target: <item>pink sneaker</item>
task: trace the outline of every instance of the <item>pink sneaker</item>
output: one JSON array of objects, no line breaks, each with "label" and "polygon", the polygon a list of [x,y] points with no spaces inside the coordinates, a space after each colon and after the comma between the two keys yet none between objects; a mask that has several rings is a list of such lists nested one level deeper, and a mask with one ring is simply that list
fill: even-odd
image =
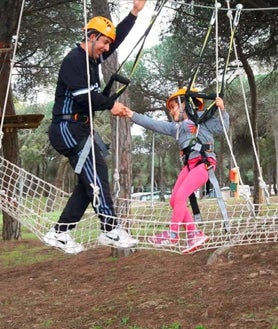
[{"label": "pink sneaker", "polygon": [[178,233],[174,232],[167,231],[163,231],[158,233],[153,236],[148,238],[148,242],[153,245],[158,247],[162,246],[171,245],[176,245],[179,240],[179,238]]},{"label": "pink sneaker", "polygon": [[209,240],[209,237],[205,235],[202,231],[198,231],[190,234],[189,232],[188,237],[189,235],[188,240],[187,246],[186,248],[182,250],[182,254],[184,254],[195,251],[199,247]]}]

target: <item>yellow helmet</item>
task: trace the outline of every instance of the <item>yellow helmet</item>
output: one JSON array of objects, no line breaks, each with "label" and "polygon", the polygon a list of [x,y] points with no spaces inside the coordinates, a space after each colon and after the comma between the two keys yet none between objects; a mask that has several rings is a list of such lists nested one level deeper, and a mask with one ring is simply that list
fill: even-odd
[{"label": "yellow helmet", "polygon": [[[187,89],[186,87],[179,89],[175,92],[167,99],[166,104],[167,109],[170,110],[170,101],[171,101],[179,96],[185,96]],[[204,108],[204,102],[202,98],[195,97],[198,102],[198,109],[201,110]],[[194,92],[198,92],[198,89],[194,88],[189,89]]]},{"label": "yellow helmet", "polygon": [[95,16],[97,17],[93,17],[83,29],[91,30],[91,29],[95,30],[99,32],[103,35],[110,38],[114,41],[115,41],[116,35],[116,29],[113,23],[108,19],[104,17],[100,16]]}]

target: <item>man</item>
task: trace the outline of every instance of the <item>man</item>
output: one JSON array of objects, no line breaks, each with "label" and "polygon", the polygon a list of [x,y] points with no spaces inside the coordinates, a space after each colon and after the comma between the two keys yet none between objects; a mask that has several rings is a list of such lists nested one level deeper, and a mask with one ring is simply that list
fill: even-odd
[{"label": "man", "polygon": [[[78,175],[78,182],[57,223],[44,237],[44,241],[50,245],[62,249],[66,252],[75,254],[84,250],[83,245],[75,241],[70,234],[70,230],[79,222],[88,206],[91,202],[94,210],[99,213],[102,233],[99,238],[99,243],[124,248],[134,247],[137,243],[120,225],[117,221],[109,186],[107,166],[102,156],[100,144],[98,146],[94,138],[94,158],[91,151],[90,124],[90,107],[92,112],[108,110],[114,115],[122,113],[124,105],[114,101],[101,94],[100,86],[99,65],[115,51],[129,33],[135,22],[137,15],[144,7],[146,0],[133,0],[133,8],[124,20],[120,22],[116,28],[109,19],[99,16],[92,18],[84,28],[87,37],[66,55],[60,68],[56,90],[52,123],[49,129],[50,144],[61,154],[67,157],[72,167]],[[95,181],[97,185],[99,205],[97,210],[94,204]],[[88,65],[90,81],[88,89]]]}]

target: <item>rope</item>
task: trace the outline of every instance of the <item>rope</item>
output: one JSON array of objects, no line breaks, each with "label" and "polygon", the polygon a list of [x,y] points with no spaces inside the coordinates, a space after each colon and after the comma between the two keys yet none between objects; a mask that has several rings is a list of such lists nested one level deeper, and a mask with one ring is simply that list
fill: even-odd
[{"label": "rope", "polygon": [[[241,185],[244,185],[240,172],[239,167],[237,163],[229,137],[225,128],[224,126],[224,133],[232,159],[239,176],[239,181]],[[233,20],[233,16],[232,11],[228,11],[227,14],[228,19],[229,18],[231,32],[233,30],[234,26]],[[248,202],[250,206],[250,211],[254,212],[253,211],[254,207],[249,197],[246,193],[242,193],[243,197],[245,198],[246,202]],[[222,114],[220,108],[219,111],[219,115],[223,126],[223,123],[224,125]],[[233,38],[233,45],[235,48],[235,43]],[[235,22],[238,22],[239,17],[237,15],[237,21]],[[255,217],[255,213],[253,213],[254,218]]]},{"label": "rope", "polygon": [[216,13],[215,8],[214,10],[211,17],[207,31],[202,47],[199,54],[199,59],[197,65],[197,66],[190,82],[189,83],[187,90],[188,93],[193,85],[194,86],[199,70],[200,65],[201,63],[201,59],[203,55],[203,53],[207,45],[210,34],[211,34],[212,28],[215,22],[216,17]]},{"label": "rope", "polygon": [[218,0],[215,0],[215,38],[215,53],[216,71],[216,95],[218,98],[219,88],[219,84],[218,80],[219,72],[219,45],[218,40],[219,36],[218,27],[218,11],[220,7],[221,9],[221,4],[216,1]]},{"label": "rope", "polygon": [[113,177],[114,179],[114,188],[115,198],[118,199],[120,190],[120,186],[119,179],[120,179],[119,174],[119,169],[118,171],[119,165],[119,118],[117,115],[116,120],[116,157],[116,161],[114,173]]},{"label": "rope", "polygon": [[[0,157],[0,176],[8,179],[0,179],[0,208],[18,221],[25,227],[33,233],[42,241],[45,235],[56,222],[57,213],[61,213],[70,195],[19,167]],[[202,215],[202,222],[196,225],[211,238],[198,251],[218,248],[222,246],[271,243],[278,242],[278,225],[277,221],[278,203],[272,203],[270,207],[264,207],[262,212],[256,219],[252,218],[244,203],[236,203],[232,200],[228,200],[226,205],[229,216],[230,229],[228,233],[223,231],[223,219],[213,199],[201,199],[199,204]],[[139,241],[137,250],[158,250],[182,254],[187,242],[186,236],[182,235],[178,244],[174,245],[169,244],[158,247],[149,243],[149,238],[156,233],[164,231],[169,227],[169,220],[172,210],[168,202],[152,202],[152,204],[140,200],[118,199],[115,209],[119,220],[123,220],[126,226],[130,228],[130,234]],[[76,224],[76,228],[70,231],[72,238],[81,243],[86,250],[95,248],[99,244],[97,238],[101,234],[98,216],[91,208],[84,215],[81,221],[71,224]],[[132,211],[128,217],[124,217],[126,205],[131,205]],[[103,215],[105,219],[108,215]]]},{"label": "rope", "polygon": [[[114,100],[116,99],[125,91],[129,84],[131,79],[134,74],[139,62],[140,58],[142,57],[142,53],[146,39],[159,14],[164,6],[168,0],[157,0],[155,5],[154,12],[151,18],[148,26],[143,35],[139,39],[133,48],[129,53],[125,59],[121,64],[115,74],[112,75],[110,80],[104,89],[103,93],[107,96],[110,94],[111,88],[114,81],[117,81],[123,84],[110,98]],[[123,77],[118,74],[127,60],[141,42],[141,45],[135,59],[128,78]]]},{"label": "rope", "polygon": [[[192,10],[193,7],[200,8],[209,9],[213,9],[214,7],[212,6],[196,4],[193,0],[189,3],[184,3],[184,1],[182,0],[167,0],[170,2],[168,3],[172,3],[175,5],[179,4],[177,5],[187,6]],[[243,11],[257,11],[274,10],[278,10],[278,7],[262,7],[260,8],[244,8]],[[227,11],[227,9],[225,8],[220,8],[220,10]],[[236,11],[236,9],[231,9],[232,11]],[[125,0],[121,0],[123,1]],[[228,10],[229,12],[229,9]]]},{"label": "rope", "polygon": [[[70,195],[21,168],[0,157],[0,176],[8,179],[0,179],[0,208],[25,226],[41,240],[53,225],[57,214],[61,212]],[[255,220],[250,220],[250,214],[242,204],[235,204],[227,205],[230,215],[231,231],[227,234],[223,232],[223,226],[218,209],[208,200],[200,200],[203,219],[201,226],[211,240],[197,250],[214,249],[223,246],[278,242],[277,217],[278,205],[274,203],[273,207],[267,207],[264,211],[263,218],[258,216]],[[183,236],[177,245],[166,245],[161,248],[156,247],[149,243],[149,237],[168,228],[169,220],[172,210],[168,203],[157,203],[150,208],[140,201],[132,201],[132,216],[124,219],[130,225],[131,233],[139,241],[137,249],[154,249],[183,254],[184,247],[187,243],[187,239]],[[83,244],[85,249],[94,248],[98,243],[96,238],[100,232],[98,219],[99,214],[88,212],[80,222],[76,223],[76,229],[71,231],[73,238]],[[121,214],[127,203],[131,204],[131,200],[119,200],[117,213]],[[17,45],[19,30],[18,28],[15,49]],[[15,59],[15,50],[13,56]]]},{"label": "rope", "polygon": [[[240,82],[244,104],[248,125],[251,137],[253,149],[256,161],[257,166],[259,173],[259,178],[258,176],[260,188],[264,190],[267,203],[268,204],[270,203],[269,198],[269,193],[267,189],[267,186],[263,179],[262,174],[259,158],[255,143],[255,141],[252,127],[247,103],[246,94],[242,77],[242,74],[238,74],[239,78],[240,78]],[[236,44],[234,39],[233,42],[233,46],[237,65],[237,69],[238,73],[240,71],[239,66],[239,61],[237,49]],[[229,10],[230,8],[229,0],[226,0],[228,8]],[[231,16],[231,11],[228,11],[228,15],[229,19]],[[239,176],[241,185],[242,183],[243,185],[240,174]],[[231,23],[231,18],[230,20],[230,25]],[[239,169],[238,172],[239,174]]]},{"label": "rope", "polygon": [[[214,10],[209,26],[202,48],[200,52],[199,59],[194,75],[191,80],[187,89],[185,96],[191,97],[187,102],[186,111],[189,118],[196,123],[201,123],[211,118],[217,109],[215,105],[215,98],[219,93],[222,98],[224,94],[225,78],[226,72],[230,61],[230,57],[232,50],[234,36],[236,28],[238,24],[240,13],[242,6],[238,8],[232,29],[231,28],[230,42],[227,56],[222,76],[222,81],[221,88],[219,91],[218,78],[218,18],[216,14],[220,8],[222,4],[216,2]],[[216,49],[216,75],[217,93],[208,95],[204,93],[190,91],[191,87],[195,82],[198,73],[202,55],[203,55],[203,51],[207,43],[209,34],[211,33],[212,26],[217,18],[216,31],[215,30],[216,38],[215,36]],[[192,103],[192,97],[200,97],[206,99],[212,99],[213,101],[207,108],[200,118],[196,111],[194,106],[190,106],[190,103]]]},{"label": "rope", "polygon": [[[103,94],[109,96],[112,86],[113,82],[115,81],[125,84],[117,90],[114,95],[110,96],[110,98],[115,99],[119,97],[123,93],[127,87],[131,79],[134,74],[137,67],[140,59],[142,55],[142,53],[146,39],[152,27],[163,7],[168,0],[162,0],[164,1],[157,0],[155,5],[154,12],[152,16],[148,26],[144,33],[137,42],[136,44],[130,52],[117,70],[115,74],[113,74],[110,80],[107,85],[104,89]],[[119,117],[116,117],[116,162],[113,176],[114,180],[114,188],[115,198],[118,199],[120,191],[119,163]],[[141,41],[142,43],[137,54],[130,73],[128,79],[122,77],[118,74],[127,60],[140,43]]]},{"label": "rope", "polygon": [[98,207],[100,203],[99,196],[99,188],[97,185],[97,174],[95,157],[94,140],[93,131],[94,133],[93,117],[92,104],[90,88],[90,75],[89,58],[88,47],[87,26],[87,13],[86,0],[83,1],[84,11],[83,10],[85,27],[84,32],[85,36],[86,54],[86,67],[87,73],[88,95],[89,108],[90,126],[90,130],[91,134],[90,136],[91,140],[92,160],[94,173],[94,182],[90,184],[94,192],[93,193],[94,197],[93,198],[93,205],[98,211]]},{"label": "rope", "polygon": [[25,3],[25,0],[22,0],[21,8],[19,16],[18,23],[15,40],[14,48],[11,62],[9,76],[8,80],[6,93],[3,107],[1,120],[0,127],[0,150],[2,147],[2,140],[4,135],[3,132],[3,128],[6,111],[6,110],[8,99],[11,83],[12,75],[12,71],[14,66],[16,54],[18,43],[18,39],[20,31],[21,21],[22,21],[23,11]]}]

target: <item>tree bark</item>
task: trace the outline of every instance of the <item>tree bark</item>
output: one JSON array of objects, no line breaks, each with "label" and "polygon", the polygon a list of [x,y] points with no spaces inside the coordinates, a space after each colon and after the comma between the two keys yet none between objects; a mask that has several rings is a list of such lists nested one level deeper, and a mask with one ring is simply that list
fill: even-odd
[{"label": "tree bark", "polygon": [[[249,63],[247,58],[243,52],[239,42],[237,47],[240,61],[242,62],[244,70],[245,70],[249,84],[250,89],[251,103],[251,115],[250,119],[252,127],[255,148],[259,158],[259,148],[258,137],[257,114],[258,113],[257,106],[257,91],[255,77],[252,69]],[[254,177],[254,187],[253,204],[257,204],[261,203],[260,197],[259,180],[259,170],[256,159],[255,153],[253,153],[254,163],[253,167]]]},{"label": "tree bark", "polygon": [[[4,105],[7,93],[9,77],[11,67],[10,62],[11,51],[7,51],[11,47],[10,42],[0,42],[0,65],[1,69],[0,78],[0,104]],[[1,148],[2,146],[3,155],[5,159],[15,164],[18,164],[18,141],[17,130],[13,129],[7,130],[3,129],[3,138]],[[20,225],[19,222],[3,211],[3,219],[2,236],[4,240],[19,239],[21,235]],[[0,109],[1,116],[15,114],[11,90],[10,89],[7,99],[6,107],[5,110],[3,105]],[[10,198],[12,191],[9,191],[9,186],[7,186],[6,194],[8,199]],[[4,176],[2,179],[5,181],[9,178]],[[2,24],[0,22],[0,30]]]},{"label": "tree bark", "polygon": [[[130,120],[126,118],[117,118],[111,116],[112,142],[113,172],[118,171],[119,177],[119,197],[125,199],[130,199],[132,171],[131,154],[131,139]],[[109,81],[111,75],[117,70],[118,64],[118,59],[116,51],[102,64],[102,71],[105,83]],[[103,16],[111,19],[111,16],[107,0],[98,0],[96,1],[91,1],[94,16]],[[128,217],[130,209],[128,201],[121,205],[121,218]],[[125,251],[113,248],[112,253],[114,257],[126,256],[132,252],[130,251]],[[127,91],[118,100],[127,105],[128,101]],[[113,174],[113,179],[112,186],[114,186],[116,182]],[[118,205],[119,207],[117,197],[115,201],[116,209]],[[117,89],[114,87],[111,92],[111,95]],[[115,196],[117,191],[112,191],[115,198]]]},{"label": "tree bark", "polygon": [[[0,1],[0,68],[1,66],[0,75],[0,115],[12,115],[16,113],[14,108],[11,88],[8,94],[7,94],[9,77],[11,68],[12,46],[12,37],[16,32],[18,22],[18,18],[21,6],[21,1],[5,0]],[[16,129],[3,131],[2,149],[4,158],[9,161],[15,164],[18,164],[18,138]],[[21,231],[19,222],[3,211],[3,219],[2,236],[4,240],[19,239],[21,235]],[[4,114],[4,107],[6,96],[8,95],[6,108]],[[7,197],[10,198],[11,191],[9,191],[7,185]],[[1,178],[5,180],[5,176]]]},{"label": "tree bark", "polygon": [[274,141],[275,145],[276,163],[276,173],[274,181],[274,188],[275,194],[277,194],[277,190],[278,174],[278,132],[277,128],[278,122],[278,117],[274,115],[273,118],[273,123]]}]

